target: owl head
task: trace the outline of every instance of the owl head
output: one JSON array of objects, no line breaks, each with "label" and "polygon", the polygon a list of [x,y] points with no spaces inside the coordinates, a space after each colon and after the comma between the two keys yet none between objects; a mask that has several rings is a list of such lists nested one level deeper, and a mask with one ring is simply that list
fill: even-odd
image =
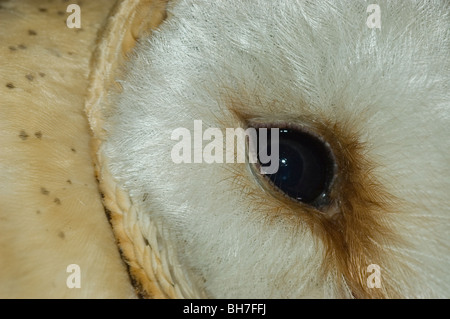
[{"label": "owl head", "polygon": [[117,4],[97,48],[86,106],[94,137],[95,164],[104,200],[117,241],[138,293],[147,298],[407,298],[448,297],[450,293],[449,227],[450,159],[449,3],[445,1],[378,1],[376,6],[367,1],[338,1],[244,0],[212,1],[200,0],[149,1],[125,0]]}]

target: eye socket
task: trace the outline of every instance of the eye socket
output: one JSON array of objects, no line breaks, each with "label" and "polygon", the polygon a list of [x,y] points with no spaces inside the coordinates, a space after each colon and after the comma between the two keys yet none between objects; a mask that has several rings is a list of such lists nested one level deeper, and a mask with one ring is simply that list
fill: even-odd
[{"label": "eye socket", "polygon": [[317,207],[325,206],[328,202],[328,194],[330,190],[334,175],[334,160],[328,145],[317,137],[311,134],[296,129],[288,128],[280,128],[278,141],[272,141],[270,128],[267,131],[267,140],[260,140],[261,136],[259,130],[257,130],[258,141],[257,145],[258,165],[262,166],[261,159],[262,154],[267,155],[272,154],[273,147],[278,147],[279,155],[278,159],[279,163],[278,169],[275,173],[264,175],[274,187],[292,199],[297,201]]}]

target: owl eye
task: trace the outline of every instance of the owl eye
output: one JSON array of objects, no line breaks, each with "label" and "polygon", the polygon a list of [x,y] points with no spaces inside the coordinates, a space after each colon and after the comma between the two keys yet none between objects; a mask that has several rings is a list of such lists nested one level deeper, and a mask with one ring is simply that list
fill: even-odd
[{"label": "owl eye", "polygon": [[278,147],[278,169],[274,172],[270,174],[265,174],[265,178],[269,181],[271,185],[292,199],[307,204],[317,207],[327,205],[328,195],[334,175],[334,168],[335,164],[329,146],[319,138],[306,132],[290,128],[279,128],[279,139],[272,138],[271,134],[271,130],[267,130],[267,134],[262,134],[257,129],[258,141],[257,148],[258,160],[258,164],[262,166],[261,157],[271,153]]}]

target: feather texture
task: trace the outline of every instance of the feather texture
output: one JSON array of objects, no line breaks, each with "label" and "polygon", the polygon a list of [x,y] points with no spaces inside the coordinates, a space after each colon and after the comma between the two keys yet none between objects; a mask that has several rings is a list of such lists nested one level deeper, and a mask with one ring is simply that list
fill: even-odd
[{"label": "feather texture", "polygon": [[[115,106],[107,115],[105,153],[110,159],[110,170],[135,202],[142,202],[141,220],[154,219],[173,235],[181,263],[189,277],[211,297],[258,298],[317,297],[450,297],[448,226],[450,182],[449,70],[450,34],[448,1],[378,1],[381,11],[381,30],[366,25],[368,1],[294,1],[232,0],[226,1],[180,0],[170,5],[168,18],[153,35],[140,42],[126,67],[126,76],[121,82],[123,92],[112,95]],[[245,164],[174,164],[171,159],[171,132],[178,127],[193,129],[193,120],[202,120],[204,127],[233,128],[242,126],[248,119],[306,126],[327,139],[336,154],[341,183],[335,194],[338,222],[325,221],[309,208],[287,203],[261,188]],[[370,288],[366,285],[368,264],[380,264],[382,288]]]}]

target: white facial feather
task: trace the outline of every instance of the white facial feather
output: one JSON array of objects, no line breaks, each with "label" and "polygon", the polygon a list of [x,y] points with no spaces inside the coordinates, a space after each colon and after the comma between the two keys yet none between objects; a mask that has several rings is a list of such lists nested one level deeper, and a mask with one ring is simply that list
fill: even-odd
[{"label": "white facial feather", "polygon": [[[382,269],[382,280],[391,280],[404,297],[450,297],[449,221],[450,167],[450,100],[449,95],[450,7],[447,1],[377,1],[381,10],[381,29],[371,29],[366,25],[368,1],[353,1],[231,0],[225,1],[181,0],[170,6],[170,16],[151,37],[140,42],[128,65],[122,93],[114,97],[116,106],[108,118],[106,153],[110,159],[112,172],[137,203],[146,197],[140,218],[156,220],[173,235],[181,263],[189,277],[213,297],[262,297],[266,298],[305,297],[351,297],[351,292],[333,267],[324,275],[318,271],[324,260],[324,244],[314,236],[306,224],[293,225],[281,217],[272,222],[248,194],[247,185],[258,184],[253,175],[239,164],[173,164],[170,154],[175,142],[170,139],[172,131],[180,126],[193,130],[194,120],[203,120],[203,127],[239,127],[238,123],[227,110],[227,96],[240,97],[246,102],[246,112],[269,121],[307,116],[352,126],[365,146],[365,155],[377,164],[374,172],[388,192],[401,200],[391,226],[405,241],[404,245],[383,247],[403,259],[415,275],[394,263],[390,269]],[[244,174],[242,183],[233,182],[237,165]],[[268,202],[276,200],[260,189]]]}]

